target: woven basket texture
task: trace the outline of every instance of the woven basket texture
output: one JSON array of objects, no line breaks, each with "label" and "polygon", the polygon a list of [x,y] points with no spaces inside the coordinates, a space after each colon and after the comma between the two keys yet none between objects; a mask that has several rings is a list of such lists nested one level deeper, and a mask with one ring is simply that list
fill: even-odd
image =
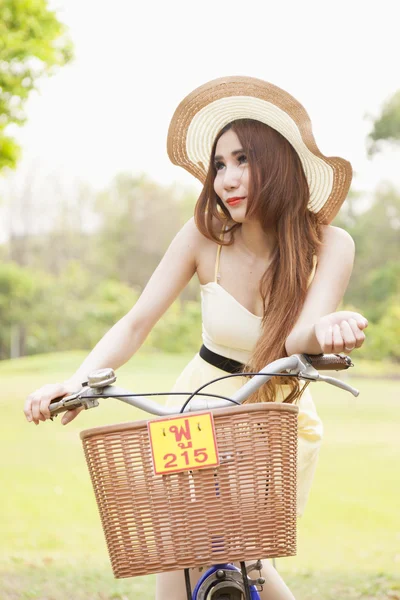
[{"label": "woven basket texture", "polygon": [[164,475],[154,476],[146,421],[101,427],[82,432],[81,436],[115,577],[123,578],[227,562],[294,555],[296,551],[296,505],[297,407],[285,404],[264,403],[217,410],[213,412],[220,466]]}]

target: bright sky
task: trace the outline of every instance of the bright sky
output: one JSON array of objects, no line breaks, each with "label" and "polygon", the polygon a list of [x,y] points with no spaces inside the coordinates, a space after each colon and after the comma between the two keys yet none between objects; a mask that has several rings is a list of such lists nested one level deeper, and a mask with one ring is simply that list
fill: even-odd
[{"label": "bright sky", "polygon": [[181,99],[196,87],[216,77],[241,74],[265,79],[287,90],[303,104],[311,117],[316,141],[321,151],[328,156],[342,156],[351,162],[356,173],[354,188],[370,192],[381,180],[390,180],[400,185],[400,152],[389,149],[371,161],[366,158],[365,139],[370,127],[365,114],[377,115],[384,101],[400,87],[398,24],[392,0],[382,0],[378,3],[367,0],[336,0],[330,3],[319,0],[270,1],[162,0],[102,2],[98,0],[56,0],[51,4],[59,8],[59,18],[69,25],[75,48],[75,61],[41,86],[41,94],[33,95],[27,106],[28,122],[18,133],[24,152],[21,170],[32,164],[45,172],[58,171],[65,177],[80,177],[99,189],[120,171],[145,172],[162,184],[176,181],[197,186],[196,180],[183,170],[170,164],[166,151],[166,138],[170,118]]}]

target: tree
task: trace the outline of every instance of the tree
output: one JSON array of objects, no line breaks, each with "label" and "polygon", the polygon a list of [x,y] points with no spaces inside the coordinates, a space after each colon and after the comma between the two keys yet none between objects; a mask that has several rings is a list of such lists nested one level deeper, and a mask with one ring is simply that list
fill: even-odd
[{"label": "tree", "polygon": [[31,317],[31,308],[34,303],[37,285],[35,274],[13,263],[0,265],[0,359],[19,356],[25,354],[26,340],[26,327]]},{"label": "tree", "polygon": [[54,11],[49,10],[46,0],[1,0],[0,7],[0,171],[5,167],[15,167],[19,154],[19,146],[6,130],[11,124],[20,125],[26,120],[24,106],[32,90],[36,88],[38,82],[43,76],[52,74],[61,66],[67,63],[72,58],[72,44],[67,34],[66,27],[59,22]]},{"label": "tree", "polygon": [[398,258],[400,254],[400,196],[396,189],[388,185],[381,185],[375,194],[374,200],[369,209],[361,213],[354,219],[349,219],[345,212],[340,219],[335,220],[335,224],[345,227],[354,239],[356,247],[356,258],[353,272],[344,302],[360,310],[370,320],[376,322],[381,319],[392,297],[400,292],[400,266]]},{"label": "tree", "polygon": [[371,156],[380,150],[380,142],[385,141],[392,142],[398,145],[400,142],[400,89],[384,104],[381,114],[373,123],[373,128],[368,137],[369,139],[369,146],[368,151],[370,156]]},{"label": "tree", "polygon": [[[169,244],[183,224],[187,214],[188,194],[178,190],[173,186],[161,186],[145,175],[135,176],[128,174],[120,174],[113,180],[108,188],[97,197],[96,210],[100,223],[96,238],[98,246],[98,254],[104,274],[108,277],[116,277],[125,283],[143,288],[162,257]],[[191,202],[193,215],[194,198]]]}]

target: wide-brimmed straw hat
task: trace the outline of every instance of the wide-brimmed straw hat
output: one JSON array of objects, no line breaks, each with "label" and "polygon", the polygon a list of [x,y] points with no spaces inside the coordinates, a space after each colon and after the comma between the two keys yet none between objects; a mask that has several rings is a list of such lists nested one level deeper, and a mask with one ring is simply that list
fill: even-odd
[{"label": "wide-brimmed straw hat", "polygon": [[348,192],[352,177],[352,169],[350,163],[342,158],[325,156],[319,151],[313,136],[310,118],[302,105],[288,93],[274,85],[259,79],[241,76],[231,76],[211,81],[199,87],[192,92],[180,103],[173,116],[169,128],[167,146],[169,157],[173,163],[184,168],[203,183],[208,169],[212,145],[217,135],[226,124],[238,119],[252,119],[260,121],[270,126],[282,134],[292,145],[300,157],[309,186],[310,193],[309,210],[317,214],[322,223],[329,223],[338,212]]}]

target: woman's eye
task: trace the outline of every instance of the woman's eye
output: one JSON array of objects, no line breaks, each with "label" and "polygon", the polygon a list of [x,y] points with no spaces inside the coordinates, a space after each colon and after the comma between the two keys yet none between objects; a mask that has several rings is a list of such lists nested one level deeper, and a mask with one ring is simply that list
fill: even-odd
[{"label": "woman's eye", "polygon": [[218,171],[222,169],[225,165],[221,162],[217,161],[215,164],[215,169]]},{"label": "woman's eye", "polygon": [[247,156],[245,155],[240,155],[237,160],[238,160],[239,164],[242,164],[247,163]]}]

